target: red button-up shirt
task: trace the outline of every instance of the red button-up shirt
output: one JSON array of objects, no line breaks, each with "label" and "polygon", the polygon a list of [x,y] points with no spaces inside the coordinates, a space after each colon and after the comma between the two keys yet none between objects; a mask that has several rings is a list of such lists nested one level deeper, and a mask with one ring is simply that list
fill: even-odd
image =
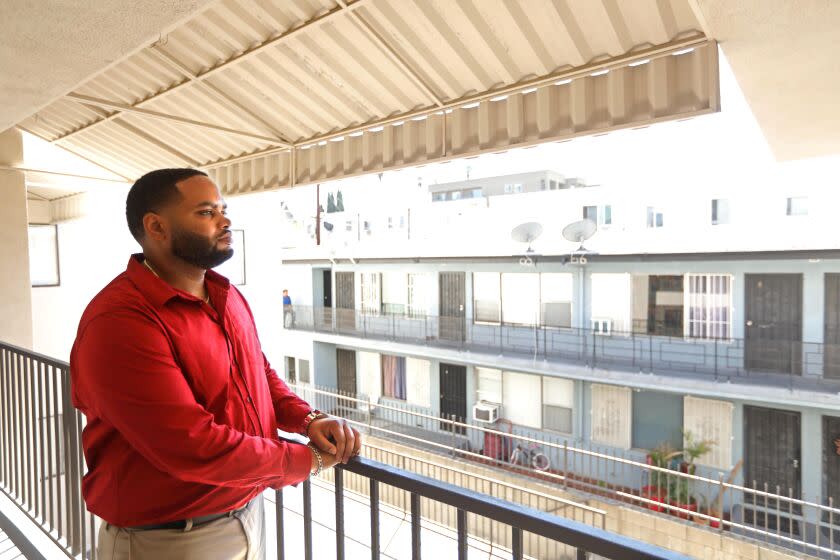
[{"label": "red button-up shirt", "polygon": [[70,361],[73,403],[88,418],[82,439],[88,470],[81,487],[89,510],[115,526],[135,526],[159,523],[223,512],[242,506],[267,487],[277,488],[304,480],[310,472],[311,455],[307,447],[278,439],[277,428],[299,433],[311,406],[293,394],[270,366],[262,353],[251,311],[241,293],[223,277],[209,270],[205,278],[212,305],[165,283],[142,264],[142,255],[133,255],[126,269],[93,299],[82,316]]}]

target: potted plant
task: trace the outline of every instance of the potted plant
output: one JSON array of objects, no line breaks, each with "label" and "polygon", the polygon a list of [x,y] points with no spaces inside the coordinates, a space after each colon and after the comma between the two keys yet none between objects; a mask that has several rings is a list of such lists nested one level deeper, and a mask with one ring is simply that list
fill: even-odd
[{"label": "potted plant", "polygon": [[[668,496],[669,490],[668,474],[657,470],[650,470],[648,484],[642,488],[642,497],[655,502],[664,503]],[[674,449],[668,442],[663,442],[656,447],[650,450],[647,456],[647,462],[649,465],[665,469],[670,469],[672,461],[676,458],[680,456],[682,452]],[[651,504],[645,504],[649,509],[659,512],[663,511],[662,507]]]},{"label": "potted plant", "polygon": [[[697,440],[690,431],[684,431],[684,447],[679,453],[683,460],[679,465],[679,472],[694,475],[696,471],[696,459],[709,452],[714,444],[713,440]],[[697,502],[691,491],[691,479],[683,476],[674,476],[670,482],[668,494],[670,504],[683,510],[697,511]],[[683,511],[679,511],[674,514],[683,519],[688,519],[690,515]]]}]

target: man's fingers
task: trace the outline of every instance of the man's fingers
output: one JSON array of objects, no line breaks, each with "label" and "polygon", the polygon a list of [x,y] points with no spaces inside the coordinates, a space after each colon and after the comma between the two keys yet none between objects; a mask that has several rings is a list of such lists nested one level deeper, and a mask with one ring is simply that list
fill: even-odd
[{"label": "man's fingers", "polygon": [[343,423],[345,442],[346,442],[344,455],[342,455],[343,461],[346,464],[352,456],[355,451],[356,447],[356,439],[353,428],[348,425],[349,424]]},{"label": "man's fingers", "polygon": [[336,450],[335,454],[340,462],[341,461],[345,451],[346,443],[343,421],[339,420],[336,420],[331,427],[331,433],[335,442],[335,446]]},{"label": "man's fingers", "polygon": [[362,439],[358,431],[354,428],[352,428],[354,436],[354,444],[353,455],[359,455],[362,443]]},{"label": "man's fingers", "polygon": [[336,454],[336,449],[332,442],[330,442],[327,436],[320,432],[312,433],[310,438],[313,442],[318,448],[327,452],[331,454]]}]

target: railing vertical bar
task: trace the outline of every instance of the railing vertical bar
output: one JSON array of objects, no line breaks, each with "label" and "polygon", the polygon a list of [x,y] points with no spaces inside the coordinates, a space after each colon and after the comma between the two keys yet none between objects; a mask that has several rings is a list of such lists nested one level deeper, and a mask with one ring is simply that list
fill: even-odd
[{"label": "railing vertical bar", "polygon": [[97,560],[96,533],[95,518],[93,514],[87,513],[89,520],[90,537],[91,547],[91,552],[90,556],[91,560]]},{"label": "railing vertical bar", "polygon": [[458,560],[467,560],[468,551],[467,530],[467,511],[461,508],[457,508],[457,523],[458,545]]},{"label": "railing vertical bar", "polygon": [[412,538],[412,560],[421,560],[421,514],[420,495],[413,491],[410,496],[411,506],[411,520],[412,526],[411,530]]},{"label": "railing vertical bar", "polygon": [[379,520],[379,483],[374,479],[370,479],[370,522],[371,544],[371,556],[372,560],[379,560],[380,556],[380,543]]},{"label": "railing vertical bar", "polygon": [[20,501],[22,498],[22,493],[23,480],[21,479],[23,471],[23,451],[24,447],[22,423],[22,410],[21,393],[22,377],[20,363],[20,355],[15,354],[14,364],[15,374],[15,389],[13,397],[13,403],[15,404],[16,412],[15,428],[17,436],[17,446],[15,450],[16,470],[14,491],[16,496]]},{"label": "railing vertical bar", "polygon": [[30,444],[29,453],[30,498],[31,502],[31,509],[37,518],[39,514],[40,504],[40,496],[38,478],[38,448],[40,444],[37,435],[37,430],[38,416],[36,412],[36,382],[37,362],[32,358],[28,358],[27,363],[29,415]]},{"label": "railing vertical bar", "polygon": [[277,560],[285,560],[284,539],[284,516],[283,493],[283,489],[277,489],[275,492],[275,522],[276,536]]},{"label": "railing vertical bar", "polygon": [[2,452],[2,456],[0,456],[0,472],[2,487],[8,487],[9,479],[9,474],[8,463],[10,452],[8,436],[9,430],[8,397],[9,393],[7,385],[7,376],[6,359],[7,351],[0,347],[0,415],[2,415],[2,425],[0,425],[0,452]]},{"label": "railing vertical bar", "polygon": [[30,468],[30,444],[29,440],[30,434],[30,415],[28,384],[29,386],[28,365],[29,359],[23,355],[19,355],[20,360],[21,382],[21,391],[19,397],[22,407],[22,432],[23,444],[21,448],[22,460],[22,472],[23,482],[21,490],[22,494],[22,504],[28,512],[31,511],[31,477],[29,472]]},{"label": "railing vertical bar", "polygon": [[57,530],[59,539],[64,536],[63,510],[62,495],[62,475],[66,476],[66,472],[62,473],[62,441],[66,447],[63,437],[63,433],[59,416],[64,413],[59,413],[59,368],[52,367],[52,382],[53,398],[51,399],[52,411],[52,422],[55,432],[55,457],[54,455],[56,469],[55,478],[55,485]]},{"label": "railing vertical bar", "polygon": [[45,419],[45,405],[44,401],[46,364],[40,361],[38,369],[38,414],[39,444],[38,446],[40,465],[41,516],[42,520],[46,520],[47,514],[47,506],[46,499],[48,479],[46,478],[45,451],[45,431],[44,427]]},{"label": "railing vertical bar", "polygon": [[336,553],[336,560],[344,560],[345,554],[344,513],[344,470],[340,468],[335,468],[334,473],[335,499]]},{"label": "railing vertical bar", "polygon": [[[80,443],[81,439],[82,425],[82,414],[73,408],[73,416],[76,421],[74,425],[74,437],[75,441],[74,446],[75,452],[73,457],[77,467],[76,476],[73,481],[74,491],[78,498],[77,507],[79,518],[79,528],[81,539],[81,552],[84,559],[87,555],[87,550],[86,546],[87,540],[85,521],[86,510],[85,503],[81,496],[81,482],[83,474],[84,462]],[[68,376],[68,402],[69,400],[69,374]]]},{"label": "railing vertical bar", "polygon": [[523,560],[523,532],[521,528],[517,527],[511,527],[511,538],[512,560]]},{"label": "railing vertical bar", "polygon": [[305,560],[312,560],[313,556],[312,543],[312,528],[311,481],[312,480],[308,479],[303,482],[303,504],[304,538],[304,552]]}]

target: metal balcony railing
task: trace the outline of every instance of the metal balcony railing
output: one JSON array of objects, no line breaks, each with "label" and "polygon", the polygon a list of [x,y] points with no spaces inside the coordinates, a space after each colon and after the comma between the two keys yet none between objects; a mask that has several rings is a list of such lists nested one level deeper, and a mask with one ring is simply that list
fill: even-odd
[{"label": "metal balcony railing", "polygon": [[[643,454],[595,446],[587,447],[559,435],[551,438],[535,430],[517,427],[510,432],[452,417],[443,418],[429,414],[427,409],[389,399],[373,399],[363,394],[351,394],[328,388],[299,383],[290,385],[299,395],[319,409],[341,415],[369,434],[410,446],[520,474],[555,486],[563,492],[627,503],[662,515],[693,521],[712,530],[826,558],[840,558],[840,510],[829,495],[822,503],[806,500],[793,489],[754,479],[738,485],[715,469],[698,467],[682,470],[679,462],[662,467],[647,463]],[[541,454],[545,461],[515,460],[513,453],[517,448],[533,450]]]},{"label": "metal balcony railing", "polygon": [[295,305],[283,312],[285,328],[463,350],[513,358],[538,359],[595,368],[653,373],[675,377],[685,377],[825,392],[840,392],[840,345],[785,340],[709,339],[614,331],[606,334],[587,329],[531,325],[488,324],[471,322],[469,318],[403,313],[376,313],[360,310]]},{"label": "metal balcony railing", "polygon": [[[81,496],[81,482],[86,470],[80,443],[84,417],[71,406],[69,368],[68,364],[7,344],[0,343],[0,489],[50,538],[71,558],[96,559],[97,528],[100,521],[87,511]],[[335,555],[338,560],[346,558],[345,505],[345,473],[368,480],[370,520],[369,546],[372,559],[380,558],[380,489],[385,485],[407,492],[411,522],[411,558],[418,559],[422,557],[421,502],[437,502],[456,511],[457,553],[459,560],[467,558],[469,525],[468,516],[478,516],[508,526],[512,559],[524,558],[523,534],[531,533],[564,543],[575,551],[574,558],[583,559],[594,553],[604,558],[627,558],[673,560],[688,560],[685,556],[574,521],[565,519],[370,460],[358,458],[349,464],[333,470]],[[299,533],[285,531],[284,494],[292,489],[275,491],[276,515],[268,523],[276,527],[277,558],[283,559],[290,540],[300,537]],[[303,547],[306,560],[313,559],[313,533],[312,480],[303,482]]]}]

